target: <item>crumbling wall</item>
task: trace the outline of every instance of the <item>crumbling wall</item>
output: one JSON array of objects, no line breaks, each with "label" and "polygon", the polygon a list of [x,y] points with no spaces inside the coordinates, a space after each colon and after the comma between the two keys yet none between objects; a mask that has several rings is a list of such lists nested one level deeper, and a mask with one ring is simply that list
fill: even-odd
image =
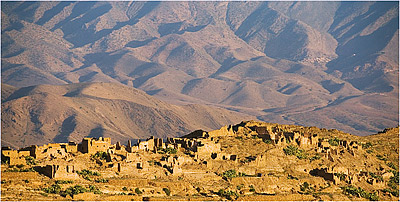
[{"label": "crumbling wall", "polygon": [[41,172],[43,174],[49,177],[49,178],[66,179],[78,179],[79,177],[75,170],[75,169],[74,165],[47,165],[44,167],[42,167]]},{"label": "crumbling wall", "polygon": [[81,151],[82,153],[86,153],[93,154],[99,151],[106,151],[111,145],[111,138],[107,138],[99,137],[98,139],[92,138],[84,138],[82,141]]},{"label": "crumbling wall", "polygon": [[211,153],[217,153],[221,152],[221,147],[220,143],[216,143],[212,141],[209,141],[203,140],[197,144],[197,147],[195,151],[197,152],[200,158],[209,157],[210,157]]},{"label": "crumbling wall", "polygon": [[222,129],[211,131],[212,132],[208,132],[209,137],[213,137],[228,136],[234,136],[235,134],[233,130],[232,126],[225,126],[221,128]]},{"label": "crumbling wall", "polygon": [[26,156],[30,156],[30,151],[26,151],[8,150],[2,150],[1,156],[2,154],[2,160],[3,158],[8,160],[10,165],[17,165],[19,164],[26,165],[26,161],[25,158]]},{"label": "crumbling wall", "polygon": [[78,146],[77,144],[73,142],[69,142],[69,143],[62,144],[62,147],[65,148],[66,152],[69,153],[76,153],[78,150]]}]

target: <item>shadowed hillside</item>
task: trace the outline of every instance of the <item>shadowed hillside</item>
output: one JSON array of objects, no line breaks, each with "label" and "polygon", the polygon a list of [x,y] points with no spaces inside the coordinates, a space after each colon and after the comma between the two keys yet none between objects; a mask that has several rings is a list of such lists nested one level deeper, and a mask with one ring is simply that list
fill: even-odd
[{"label": "shadowed hillside", "polygon": [[83,83],[57,86],[43,85],[20,88],[14,88],[5,84],[2,89],[2,133],[2,146],[22,147],[47,142],[58,142],[79,141],[84,137],[112,137],[116,141],[126,141],[130,139],[144,139],[151,135],[163,138],[183,135],[193,130],[202,128],[215,129],[232,122],[236,122],[245,117],[251,118],[250,116],[218,108],[196,105],[187,105],[181,106],[171,105],[156,99],[139,90],[118,84],[100,83]]},{"label": "shadowed hillside", "polygon": [[357,135],[367,135],[398,125],[399,91],[398,2],[176,2],[2,2],[2,83],[22,87],[45,84],[55,85],[86,82],[119,83],[140,89],[153,96],[173,104],[205,104],[245,113],[264,121],[290,124],[313,125],[324,128],[335,128]]}]

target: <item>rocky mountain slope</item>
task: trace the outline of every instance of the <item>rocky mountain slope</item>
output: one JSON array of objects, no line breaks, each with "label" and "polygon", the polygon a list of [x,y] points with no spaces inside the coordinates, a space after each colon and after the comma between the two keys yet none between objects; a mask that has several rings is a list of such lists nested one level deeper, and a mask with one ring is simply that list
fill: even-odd
[{"label": "rocky mountain slope", "polygon": [[251,118],[250,116],[218,108],[195,104],[180,106],[168,104],[152,97],[139,90],[119,84],[103,83],[82,83],[65,85],[42,85],[20,88],[3,85],[2,90],[2,136],[1,140],[3,146],[10,146],[16,148],[52,142],[64,142],[73,141],[80,142],[83,137],[111,137],[116,141],[125,142],[130,139],[144,139],[151,135],[164,138],[180,136],[194,130],[203,128],[216,129],[227,124],[240,121],[244,117]]},{"label": "rocky mountain slope", "polygon": [[398,2],[392,2],[2,2],[2,82],[19,87],[42,84],[61,84],[85,82],[107,82],[120,83],[143,90],[150,95],[175,104],[208,104],[257,116],[260,120],[289,124],[312,125],[328,128],[336,128],[358,135],[367,135],[398,125],[398,65]]}]

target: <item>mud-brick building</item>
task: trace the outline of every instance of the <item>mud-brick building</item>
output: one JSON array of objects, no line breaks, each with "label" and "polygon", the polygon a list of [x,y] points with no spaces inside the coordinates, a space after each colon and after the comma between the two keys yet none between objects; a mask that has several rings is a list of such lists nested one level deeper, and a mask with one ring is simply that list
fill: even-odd
[{"label": "mud-brick building", "polygon": [[138,148],[139,150],[150,151],[156,151],[158,147],[159,148],[165,148],[165,146],[162,138],[154,138],[154,136],[149,137],[146,141],[142,141],[138,143]]},{"label": "mud-brick building", "polygon": [[52,157],[59,156],[65,156],[66,153],[74,153],[78,151],[77,147],[78,145],[77,144],[73,142],[68,142],[70,143],[50,143],[42,146],[32,145],[32,146],[21,149],[21,150],[25,151],[29,151],[31,156],[37,159],[44,158],[48,156],[54,156]]},{"label": "mud-brick building", "polygon": [[215,143],[214,141],[208,140],[205,139],[198,142],[197,143],[195,148],[195,152],[197,152],[199,158],[203,159],[206,158],[210,158],[212,153],[217,153],[217,154],[221,152],[221,144],[219,143]]},{"label": "mud-brick building", "polygon": [[16,165],[20,164],[25,165],[26,163],[25,157],[28,156],[30,156],[30,152],[28,151],[20,151],[3,148],[2,147],[1,155],[2,161],[8,161],[10,165]]},{"label": "mud-brick building", "polygon": [[111,138],[107,138],[99,137],[98,139],[92,138],[84,138],[78,149],[80,151],[83,153],[86,153],[93,154],[100,151],[105,152],[110,148],[111,144]]},{"label": "mud-brick building", "polygon": [[47,166],[43,167],[41,172],[45,175],[51,178],[64,179],[76,179],[79,177],[77,173],[75,171],[75,167],[72,165],[45,165]]},{"label": "mud-brick building", "polygon": [[160,148],[166,148],[166,146],[162,138],[154,138],[154,136],[151,136],[151,137],[144,141],[137,140],[139,141],[134,145],[132,147],[132,144],[130,140],[129,139],[128,144],[126,148],[126,151],[129,152],[146,151],[151,151],[155,152]]}]

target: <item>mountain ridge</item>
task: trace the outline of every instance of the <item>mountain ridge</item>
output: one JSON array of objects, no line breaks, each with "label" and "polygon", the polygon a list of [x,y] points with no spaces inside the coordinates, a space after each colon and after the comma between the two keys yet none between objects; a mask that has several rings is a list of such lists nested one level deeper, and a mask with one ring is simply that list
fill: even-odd
[{"label": "mountain ridge", "polygon": [[[231,109],[254,116],[263,121],[288,123],[341,129],[349,133],[364,135],[375,133],[387,127],[398,126],[398,4],[394,2],[2,2],[2,77],[4,83],[20,87],[44,84],[62,84],[86,82],[104,82],[119,83],[140,89],[151,95],[174,104],[203,104]],[[343,119],[352,120],[348,125]]]},{"label": "mountain ridge", "polygon": [[246,117],[251,118],[250,116],[218,108],[201,105],[186,105],[180,106],[172,105],[156,99],[139,90],[118,84],[104,83],[82,83],[57,86],[51,85],[41,85],[16,89],[11,86],[2,87],[2,140],[4,145],[19,147],[43,143],[77,141],[86,136],[93,137],[111,136],[117,141],[126,141],[130,139],[142,139],[152,135],[156,137],[174,137],[185,134],[193,130],[204,128],[214,129]]}]

